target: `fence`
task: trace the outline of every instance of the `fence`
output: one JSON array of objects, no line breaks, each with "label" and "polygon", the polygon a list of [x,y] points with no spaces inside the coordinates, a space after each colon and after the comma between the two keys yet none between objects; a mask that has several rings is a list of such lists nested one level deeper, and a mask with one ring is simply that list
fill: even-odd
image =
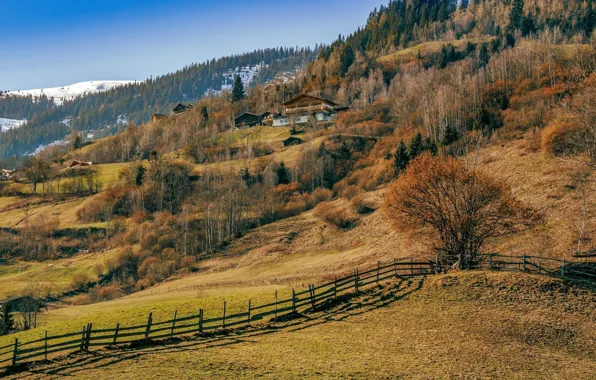
[{"label": "fence", "polygon": [[[118,323],[113,329],[94,329],[92,323],[87,324],[81,331],[55,336],[48,336],[47,330],[43,338],[25,343],[15,339],[14,343],[0,348],[0,367],[13,366],[30,361],[48,358],[59,353],[86,351],[93,347],[103,347],[194,334],[199,334],[250,325],[252,321],[261,320],[266,317],[278,317],[310,309],[347,293],[351,290],[357,293],[364,288],[392,278],[405,278],[435,274],[442,271],[437,262],[406,260],[402,259],[386,264],[377,263],[377,267],[360,273],[356,268],[353,274],[318,286],[310,285],[307,290],[297,292],[293,289],[291,298],[280,300],[275,293],[275,302],[257,306],[248,301],[246,312],[226,315],[226,302],[224,301],[221,317],[204,319],[204,310],[200,309],[197,314],[178,318],[177,311],[171,320],[156,322],[150,312],[145,324],[134,326],[122,326]],[[470,269],[509,270],[516,270],[585,281],[596,284],[596,273],[577,270],[577,263],[530,256],[480,255],[477,261],[470,264]]]}]

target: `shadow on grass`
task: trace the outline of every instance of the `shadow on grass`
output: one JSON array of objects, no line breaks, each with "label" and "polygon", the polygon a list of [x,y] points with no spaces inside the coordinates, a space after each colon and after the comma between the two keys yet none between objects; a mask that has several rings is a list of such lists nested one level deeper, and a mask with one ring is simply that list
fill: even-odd
[{"label": "shadow on grass", "polygon": [[74,376],[82,370],[95,369],[112,366],[125,361],[156,353],[171,353],[207,350],[219,347],[231,346],[243,343],[246,344],[257,343],[257,338],[283,331],[291,332],[303,330],[333,322],[341,322],[353,317],[386,307],[421,289],[424,282],[423,278],[403,280],[387,285],[382,285],[354,294],[346,294],[317,305],[303,313],[293,313],[275,318],[267,322],[231,330],[223,330],[207,334],[198,334],[188,337],[141,341],[119,346],[111,346],[97,351],[72,353],[52,360],[29,363],[6,369],[5,372],[0,372],[0,377],[7,376],[24,377],[32,375],[59,377],[64,376]]}]

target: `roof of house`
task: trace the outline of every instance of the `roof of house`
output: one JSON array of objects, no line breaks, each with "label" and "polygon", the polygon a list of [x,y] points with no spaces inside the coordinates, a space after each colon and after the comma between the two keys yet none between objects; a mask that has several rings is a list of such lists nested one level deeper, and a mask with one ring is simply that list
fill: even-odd
[{"label": "roof of house", "polygon": [[305,94],[302,94],[284,103],[282,103],[282,105],[287,106],[298,102],[302,100],[318,101],[327,103],[332,106],[336,106],[338,105],[334,102],[328,99],[323,98],[309,95]]},{"label": "roof of house", "polygon": [[89,166],[93,165],[93,162],[86,162],[77,160],[73,160],[68,164],[68,168],[83,166]]},{"label": "roof of house", "polygon": [[235,120],[237,120],[245,117],[248,116],[259,118],[263,116],[256,114],[248,112],[245,112],[235,118]]},{"label": "roof of house", "polygon": [[173,112],[180,112],[185,111],[194,107],[192,104],[188,103],[178,103],[178,104],[173,110]]}]

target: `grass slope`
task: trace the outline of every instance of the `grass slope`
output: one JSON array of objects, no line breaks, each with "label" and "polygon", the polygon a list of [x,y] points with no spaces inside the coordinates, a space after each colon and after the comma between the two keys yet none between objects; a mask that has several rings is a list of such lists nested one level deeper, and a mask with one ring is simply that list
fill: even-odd
[{"label": "grass slope", "polygon": [[515,273],[470,272],[397,282],[369,292],[330,309],[288,322],[261,326],[224,336],[185,341],[175,344],[133,349],[103,350],[89,354],[72,355],[14,376],[21,379],[60,376],[127,378],[142,376],[146,378],[252,378],[256,377],[279,378],[312,377],[343,378],[515,378],[524,379],[561,378],[590,379],[596,371],[596,293],[592,290],[568,286],[559,280]]}]

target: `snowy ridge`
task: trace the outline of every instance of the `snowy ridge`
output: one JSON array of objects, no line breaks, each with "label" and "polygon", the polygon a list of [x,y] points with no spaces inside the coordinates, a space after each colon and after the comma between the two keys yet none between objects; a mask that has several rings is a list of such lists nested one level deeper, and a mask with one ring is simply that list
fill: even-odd
[{"label": "snowy ridge", "polygon": [[60,106],[64,101],[73,99],[78,96],[106,91],[107,91],[115,87],[137,82],[135,81],[88,81],[74,84],[67,86],[51,88],[16,91],[10,91],[5,94],[9,95],[41,97],[43,94],[49,98],[54,98],[55,103]]},{"label": "snowy ridge", "polygon": [[[206,97],[213,94],[218,96],[221,92],[226,90],[231,91],[236,77],[240,76],[241,79],[245,88],[248,88],[250,84],[253,80],[263,68],[268,66],[263,63],[250,67],[239,67],[233,70],[229,70],[227,73],[222,74],[223,79],[223,83],[219,89],[212,88],[207,90],[205,93]],[[214,77],[218,77],[217,73]]]},{"label": "snowy ridge", "polygon": [[0,132],[5,132],[12,129],[21,127],[23,125],[28,121],[26,120],[16,120],[12,119],[0,118]]}]

